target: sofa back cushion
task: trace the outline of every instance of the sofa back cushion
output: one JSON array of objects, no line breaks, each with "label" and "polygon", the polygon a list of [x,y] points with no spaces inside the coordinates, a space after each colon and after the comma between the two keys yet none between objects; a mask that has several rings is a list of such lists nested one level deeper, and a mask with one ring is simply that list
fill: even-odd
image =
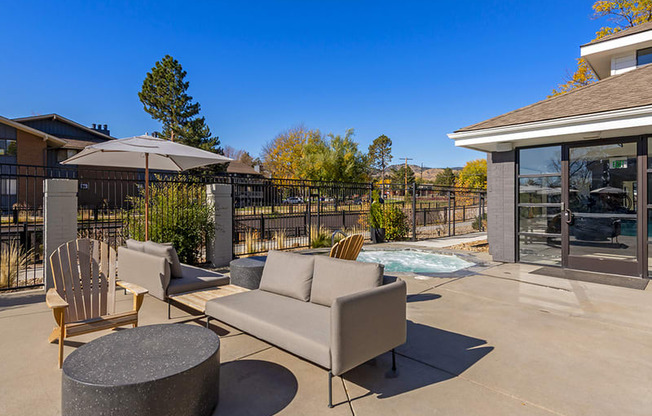
[{"label": "sofa back cushion", "polygon": [[170,265],[170,273],[172,278],[182,278],[182,271],[181,264],[176,251],[171,243],[158,243],[151,241],[144,242],[144,252],[153,255],[166,258]]},{"label": "sofa back cushion", "polygon": [[269,251],[261,279],[260,286],[261,290],[294,298],[306,302],[310,300],[310,291],[312,283],[314,264],[314,256],[276,251]]},{"label": "sofa back cushion", "polygon": [[380,264],[372,263],[365,263],[354,261],[337,259],[324,256],[315,256],[315,259],[310,302],[329,307],[339,297],[354,293],[360,292],[380,286],[383,280],[384,267]]},{"label": "sofa back cushion", "polygon": [[132,239],[127,239],[126,244],[127,248],[133,250],[141,252],[142,252],[146,251],[144,250],[145,242],[140,241]]}]

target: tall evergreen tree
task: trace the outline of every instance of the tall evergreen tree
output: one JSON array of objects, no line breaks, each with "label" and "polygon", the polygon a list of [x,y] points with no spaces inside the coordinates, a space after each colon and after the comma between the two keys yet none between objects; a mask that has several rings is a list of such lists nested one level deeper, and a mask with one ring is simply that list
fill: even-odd
[{"label": "tall evergreen tree", "polygon": [[138,95],[146,111],[155,119],[161,122],[163,127],[162,136],[169,139],[191,146],[214,152],[221,153],[220,142],[218,137],[212,135],[204,117],[199,116],[201,108],[199,103],[193,102],[193,98],[187,94],[189,83],[185,78],[187,74],[178,61],[169,55],[166,55],[148,72]]},{"label": "tall evergreen tree", "polygon": [[391,153],[392,151],[392,142],[390,138],[384,135],[381,135],[374,140],[368,149],[368,159],[371,167],[381,171],[381,177],[382,183],[384,183],[386,170],[393,157]]}]

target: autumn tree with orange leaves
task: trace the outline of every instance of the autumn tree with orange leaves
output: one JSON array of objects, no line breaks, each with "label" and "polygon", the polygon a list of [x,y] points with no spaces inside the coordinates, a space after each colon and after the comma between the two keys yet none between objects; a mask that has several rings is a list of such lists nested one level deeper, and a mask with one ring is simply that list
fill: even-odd
[{"label": "autumn tree with orange leaves", "polygon": [[[632,0],[602,0],[594,2],[593,7],[593,19],[606,18],[613,26],[603,27],[596,33],[594,40],[600,39],[604,37],[646,22],[652,21],[652,0],[630,1]],[[568,77],[565,83],[559,85],[557,89],[553,89],[552,93],[549,97],[560,95],[580,87],[592,84],[598,80],[585,60],[581,59],[577,59],[578,65],[577,69],[573,75]]]}]

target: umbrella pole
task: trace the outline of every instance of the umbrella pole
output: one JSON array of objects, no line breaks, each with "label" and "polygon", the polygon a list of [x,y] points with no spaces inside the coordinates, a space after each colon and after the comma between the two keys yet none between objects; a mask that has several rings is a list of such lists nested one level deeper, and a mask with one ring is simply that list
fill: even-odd
[{"label": "umbrella pole", "polygon": [[145,155],[145,241],[149,240],[149,175],[148,156],[148,152]]}]

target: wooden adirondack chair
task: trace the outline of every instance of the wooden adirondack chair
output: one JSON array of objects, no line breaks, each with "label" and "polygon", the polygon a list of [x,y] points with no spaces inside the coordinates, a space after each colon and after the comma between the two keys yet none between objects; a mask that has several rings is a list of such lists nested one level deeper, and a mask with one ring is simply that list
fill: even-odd
[{"label": "wooden adirondack chair", "polygon": [[[138,313],[147,290],[137,285],[116,280],[116,251],[103,242],[87,239],[78,239],[61,245],[50,257],[50,265],[52,269],[55,288],[50,288],[46,295],[46,304],[53,312],[57,326],[53,330],[48,339],[49,343],[59,339],[59,351],[58,364],[61,369],[63,358],[63,340],[67,338],[92,332],[131,324],[135,328],[138,323]],[[133,310],[115,314],[115,291],[116,285],[127,290],[133,294]]]},{"label": "wooden adirondack chair", "polygon": [[364,237],[360,234],[356,234],[347,237],[341,240],[332,246],[330,253],[330,257],[348,260],[356,260],[360,252],[364,242]]}]

